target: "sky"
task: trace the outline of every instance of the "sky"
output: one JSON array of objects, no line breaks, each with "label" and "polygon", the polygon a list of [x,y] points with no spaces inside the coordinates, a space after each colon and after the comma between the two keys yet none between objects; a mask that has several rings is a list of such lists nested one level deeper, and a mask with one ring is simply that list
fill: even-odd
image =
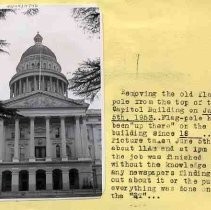
[{"label": "sky", "polygon": [[[5,20],[0,20],[0,39],[6,40],[10,44],[7,50],[9,51],[9,54],[0,53],[0,68],[1,72],[0,93],[0,99],[4,100],[9,98],[9,81],[16,72],[16,67],[20,60],[21,56],[30,46],[34,45],[34,37],[38,31],[43,38],[43,44],[49,48],[55,53],[58,62],[62,68],[62,72],[68,79],[71,78],[71,74],[75,71],[81,62],[88,59],[93,59],[101,56],[101,40],[97,37],[91,36],[83,31],[72,17],[71,12],[72,6],[45,6],[39,7],[39,13],[36,15],[31,17],[23,15],[21,11],[17,12],[17,14],[8,14]],[[101,102],[101,95],[99,95],[90,106],[90,108],[100,108]],[[69,91],[69,97],[76,98],[73,94]]]}]

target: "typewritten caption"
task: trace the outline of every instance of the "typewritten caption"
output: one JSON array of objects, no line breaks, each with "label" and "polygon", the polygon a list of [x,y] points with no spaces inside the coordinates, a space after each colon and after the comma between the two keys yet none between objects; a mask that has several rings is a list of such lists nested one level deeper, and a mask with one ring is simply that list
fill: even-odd
[{"label": "typewritten caption", "polygon": [[121,199],[127,197],[138,199],[161,199],[165,193],[178,192],[182,194],[199,192],[204,193],[211,193],[211,160],[211,130],[211,92],[203,91],[180,91],[176,92],[170,91],[150,91],[146,90],[136,91],[123,89],[119,92],[119,96],[112,100],[112,117],[111,121],[112,125],[111,132],[111,147],[110,167],[111,199]]}]

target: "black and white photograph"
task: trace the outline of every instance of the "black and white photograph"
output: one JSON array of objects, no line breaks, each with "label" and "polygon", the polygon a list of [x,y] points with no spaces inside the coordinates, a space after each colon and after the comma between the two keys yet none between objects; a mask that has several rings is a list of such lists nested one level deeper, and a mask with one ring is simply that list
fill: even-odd
[{"label": "black and white photograph", "polygon": [[0,199],[51,198],[61,198],[100,197],[102,192],[102,97],[101,87],[102,75],[102,40],[101,15],[99,7],[87,5],[74,6],[70,5],[35,5],[7,5],[0,8],[0,62],[1,66],[0,99]]}]

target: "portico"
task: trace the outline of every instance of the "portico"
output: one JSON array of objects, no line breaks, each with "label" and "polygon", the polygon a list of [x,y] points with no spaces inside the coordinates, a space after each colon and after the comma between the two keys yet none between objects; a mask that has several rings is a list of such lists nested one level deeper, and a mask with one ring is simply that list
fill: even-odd
[{"label": "portico", "polygon": [[[56,158],[61,158],[62,161],[66,161],[69,159],[77,159],[77,160],[90,158],[88,151],[88,144],[87,133],[85,129],[87,130],[86,124],[81,116],[72,117],[54,117],[46,116],[44,117],[31,117],[23,119],[15,119],[11,124],[14,128],[15,132],[14,141],[14,156],[11,162],[30,161],[28,162],[41,161],[51,161]],[[21,143],[25,138],[29,143],[29,153],[24,159],[20,159],[20,151]],[[0,122],[0,135],[2,138],[1,144],[1,148],[4,148],[5,143],[4,128],[5,123],[10,123],[2,120]],[[38,148],[38,144],[46,147],[42,157],[36,157],[36,145]],[[20,127],[22,127],[26,125],[28,122],[29,139],[26,137],[21,137],[21,131]],[[38,133],[41,132],[36,128],[37,121],[45,121],[45,127],[42,134]],[[67,150],[67,139],[72,140],[74,145],[72,146],[74,153],[70,155]],[[74,134],[74,139],[70,138],[67,134],[66,130],[68,126],[72,126],[72,130]],[[55,140],[59,145],[59,153],[57,149],[57,155],[52,153],[52,148],[55,144]],[[2,149],[0,153],[0,161],[3,162],[7,161],[4,156],[4,149]],[[57,125],[58,129],[54,137],[50,132],[50,130]],[[44,140],[43,144],[39,141]],[[35,143],[38,139],[39,143]]]}]

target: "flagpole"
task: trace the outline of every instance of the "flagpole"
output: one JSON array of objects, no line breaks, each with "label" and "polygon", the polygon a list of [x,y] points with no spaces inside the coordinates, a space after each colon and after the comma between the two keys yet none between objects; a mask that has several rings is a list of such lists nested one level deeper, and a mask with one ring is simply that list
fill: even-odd
[{"label": "flagpole", "polygon": [[41,90],[41,49],[40,51],[40,60],[39,73],[39,90]]}]

